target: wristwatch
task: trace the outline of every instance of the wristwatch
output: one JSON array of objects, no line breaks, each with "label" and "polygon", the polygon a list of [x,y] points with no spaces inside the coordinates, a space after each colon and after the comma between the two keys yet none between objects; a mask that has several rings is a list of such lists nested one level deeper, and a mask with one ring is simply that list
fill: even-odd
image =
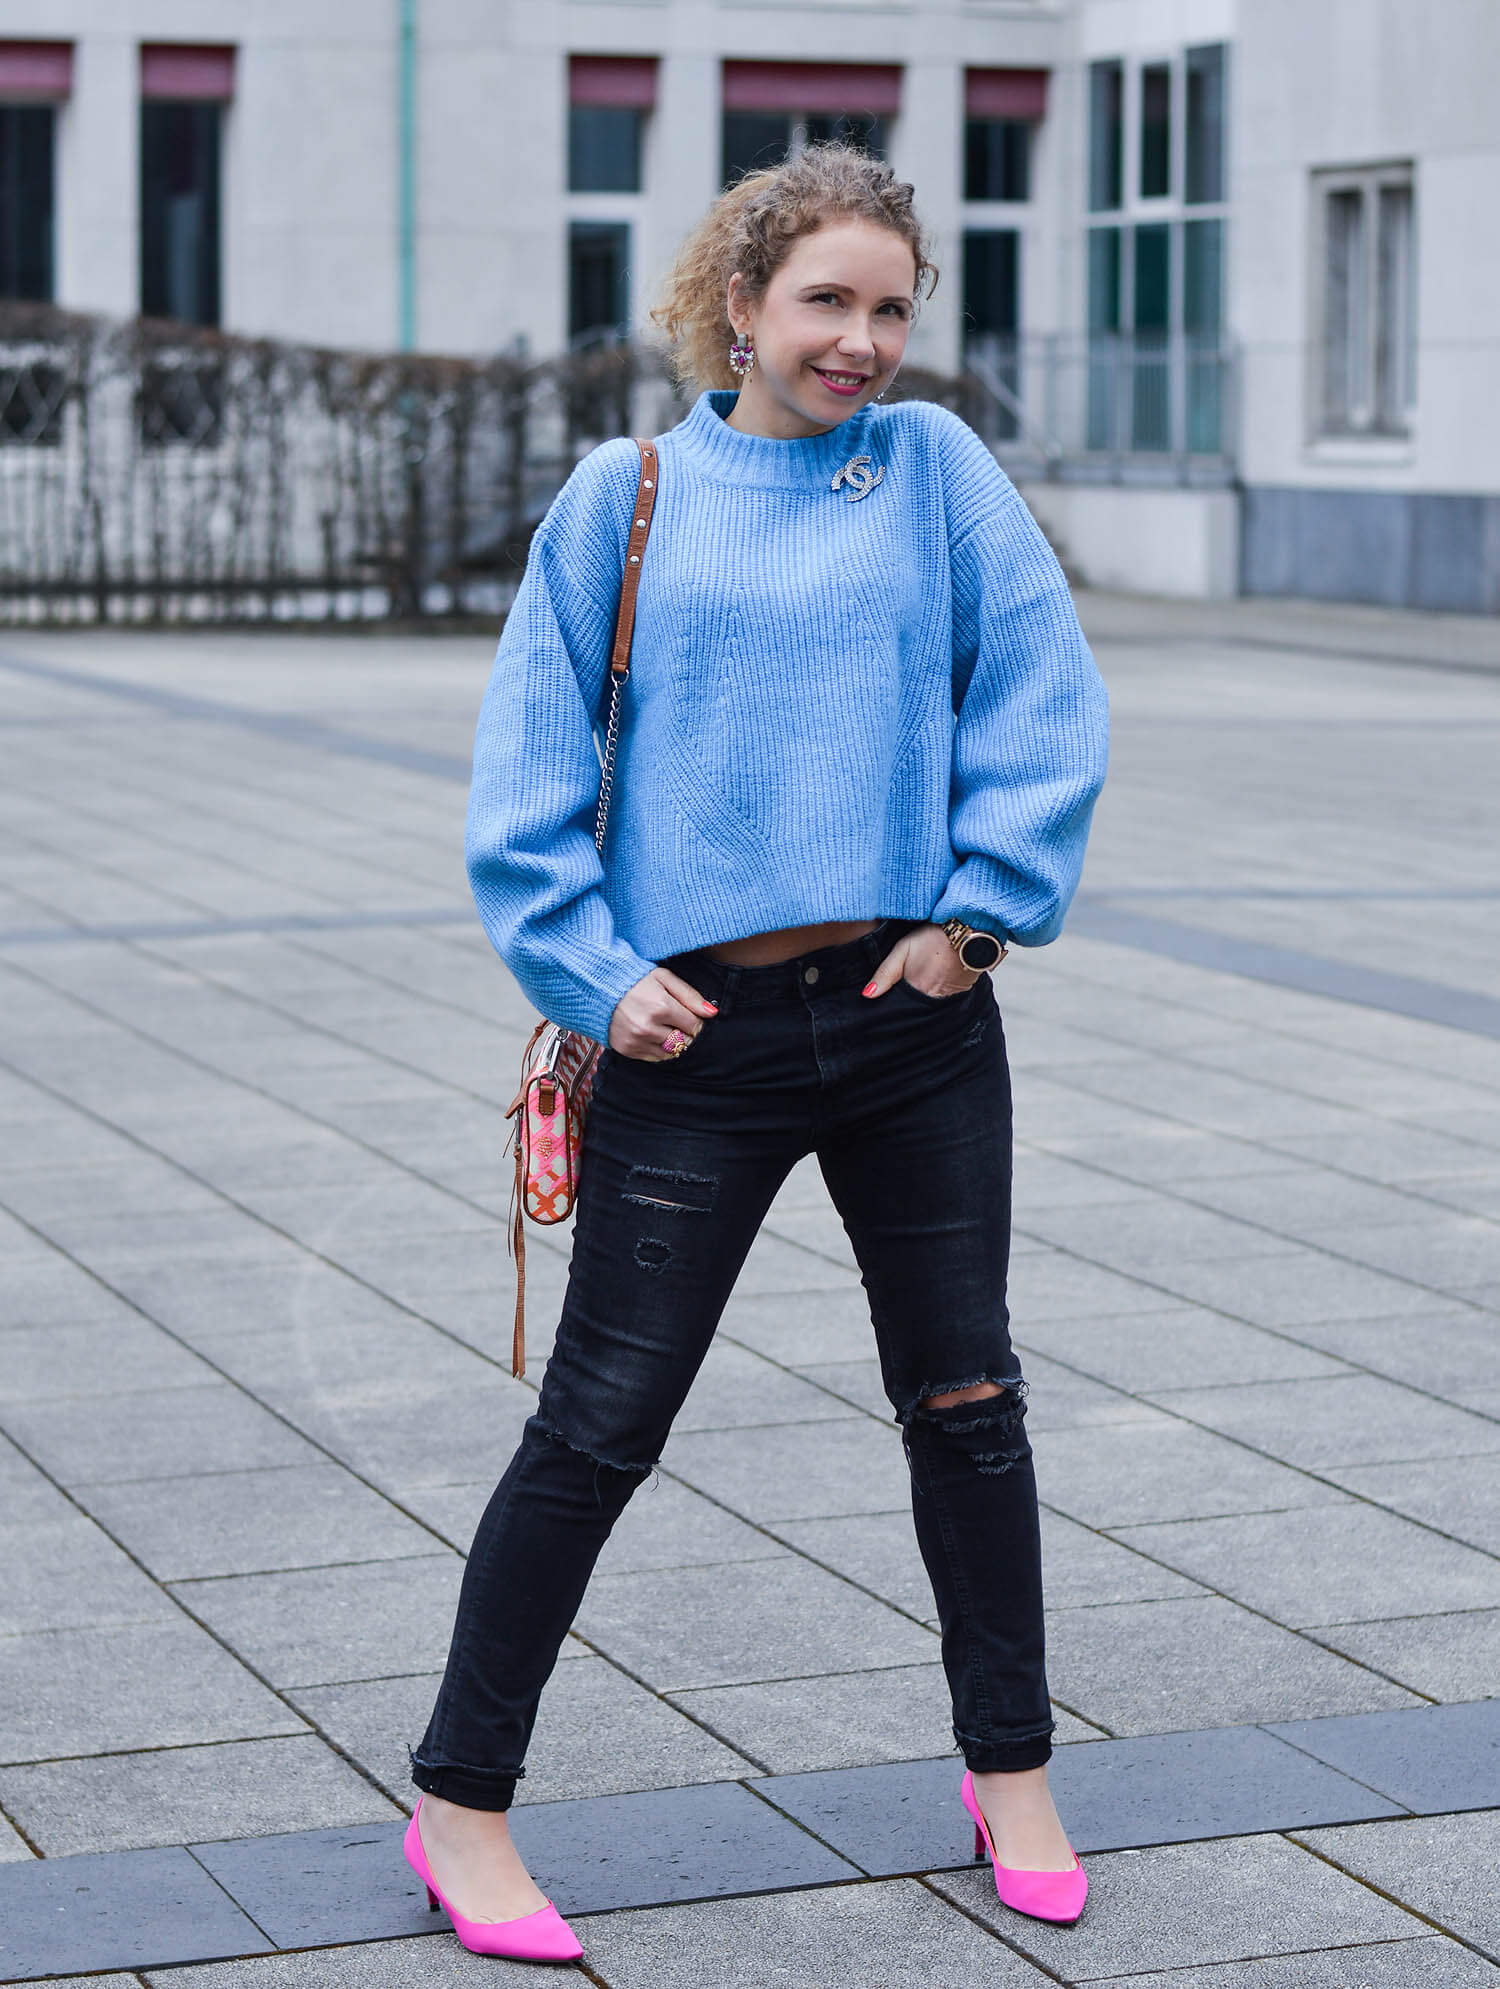
[{"label": "wristwatch", "polygon": [[970,926],[955,917],[944,924],[943,930],[963,965],[971,971],[985,972],[993,969],[1005,958],[1009,949],[996,935]]}]

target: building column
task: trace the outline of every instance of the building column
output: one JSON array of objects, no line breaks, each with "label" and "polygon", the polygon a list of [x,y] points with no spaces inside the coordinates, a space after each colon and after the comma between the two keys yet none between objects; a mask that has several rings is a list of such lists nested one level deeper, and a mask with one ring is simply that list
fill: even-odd
[{"label": "building column", "polygon": [[72,96],[57,118],[56,301],[63,308],[132,317],[139,309],[139,52],[135,38],[90,34],[75,44]]},{"label": "building column", "polygon": [[913,182],[917,214],[934,245],[932,253],[942,276],[935,297],[923,303],[908,349],[908,363],[948,374],[957,373],[961,357],[962,229],[961,211],[964,80],[962,64],[949,60],[907,63],[902,80],[902,109],[895,125],[891,163],[900,178]]}]

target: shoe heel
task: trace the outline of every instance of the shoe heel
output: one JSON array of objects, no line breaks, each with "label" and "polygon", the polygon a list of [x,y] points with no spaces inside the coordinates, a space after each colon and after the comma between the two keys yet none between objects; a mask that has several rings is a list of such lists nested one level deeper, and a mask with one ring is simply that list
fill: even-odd
[{"label": "shoe heel", "polygon": [[985,1863],[988,1854],[984,1834],[980,1826],[976,1824],[974,1835],[974,1863]]},{"label": "shoe heel", "polygon": [[435,1911],[439,1910],[440,1903],[438,1897],[430,1885],[426,1887],[429,1906],[429,1911]]}]

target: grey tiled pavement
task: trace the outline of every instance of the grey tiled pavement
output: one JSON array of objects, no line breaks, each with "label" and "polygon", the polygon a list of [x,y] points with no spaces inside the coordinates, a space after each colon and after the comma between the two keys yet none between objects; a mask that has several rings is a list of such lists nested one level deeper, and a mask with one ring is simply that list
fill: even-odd
[{"label": "grey tiled pavement", "polygon": [[[1068,937],[1000,970],[1018,1127],[1013,1327],[1031,1378],[1063,1790],[1090,1842],[1091,1904],[1079,1928],[1053,1931],[1002,1913],[986,1873],[962,1868],[936,1631],[856,1271],[813,1165],[798,1167],[776,1204],[660,1466],[611,1540],[543,1707],[517,1825],[565,1873],[571,1817],[723,1835],[675,1891],[590,1892],[577,1921],[604,1989],[1083,1982],[1149,1989],[1447,1989],[1500,1981],[1492,1873],[1500,1856],[1500,1741],[1484,1707],[1500,1680],[1500,1076],[1500,787],[1500,633],[1492,623],[1244,604],[1213,610],[1095,599],[1082,602],[1113,697],[1116,755]],[[9,632],[0,656],[0,1885],[59,1880],[19,1977],[83,1968],[109,1989],[373,1989],[534,1979],[466,1955],[402,1895],[394,1844],[474,1522],[534,1400],[565,1275],[567,1237],[531,1235],[532,1370],[509,1378],[502,1111],[530,1014],[471,918],[460,862],[464,774],[488,641]],[[328,1832],[396,1885],[351,1944],[284,1892]],[[149,1879],[175,1946],[90,1946],[88,1913]],[[897,1800],[917,1804],[887,1853],[874,1826]]]}]

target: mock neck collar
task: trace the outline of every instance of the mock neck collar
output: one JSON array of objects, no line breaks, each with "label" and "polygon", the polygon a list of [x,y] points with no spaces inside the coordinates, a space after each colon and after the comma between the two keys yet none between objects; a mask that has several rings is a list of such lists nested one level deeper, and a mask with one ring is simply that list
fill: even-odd
[{"label": "mock neck collar", "polygon": [[704,472],[742,485],[799,490],[826,484],[851,456],[869,448],[871,403],[821,435],[789,439],[750,435],[728,426],[726,418],[738,399],[737,389],[708,389],[701,392],[685,419],[670,434]]}]

